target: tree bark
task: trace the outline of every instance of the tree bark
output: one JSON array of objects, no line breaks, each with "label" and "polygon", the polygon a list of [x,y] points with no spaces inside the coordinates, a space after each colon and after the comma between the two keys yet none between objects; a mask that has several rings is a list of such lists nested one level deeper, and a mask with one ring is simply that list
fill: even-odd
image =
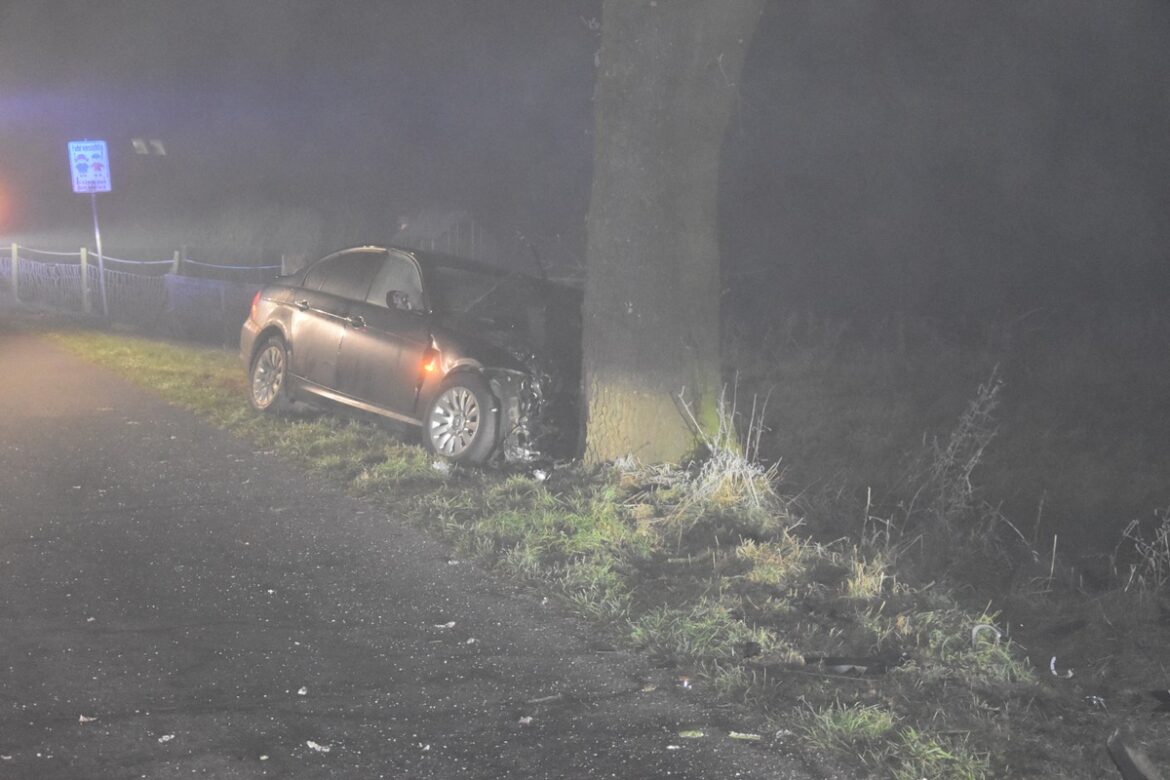
[{"label": "tree bark", "polygon": [[584,308],[583,387],[586,411],[586,461],[601,462],[630,454],[643,462],[676,462],[695,447],[695,434],[678,407],[680,392],[700,423],[713,432],[721,386],[720,355],[720,283],[716,218],[720,153],[746,51],[765,0],[606,0],[603,7],[601,53],[594,95],[594,169],[587,229],[587,279]]}]

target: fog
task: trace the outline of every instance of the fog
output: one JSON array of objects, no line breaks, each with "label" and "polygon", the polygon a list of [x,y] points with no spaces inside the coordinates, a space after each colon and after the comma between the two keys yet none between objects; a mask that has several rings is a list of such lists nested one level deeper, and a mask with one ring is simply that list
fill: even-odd
[{"label": "fog", "polygon": [[[4,148],[1,175],[14,203],[0,232],[57,231],[73,220],[85,234],[88,199],[70,194],[64,152],[66,141],[87,136],[108,139],[115,192],[99,197],[111,251],[121,243],[194,243],[253,213],[260,224],[275,211],[292,210],[302,228],[306,212],[321,221],[318,233],[297,231],[273,250],[317,252],[348,242],[388,241],[397,230],[398,217],[429,209],[465,209],[496,232],[534,234],[549,242],[570,231],[579,245],[589,184],[590,95],[597,34],[587,25],[599,12],[592,4],[498,3],[295,3],[32,3],[9,5],[0,18],[0,143]],[[163,140],[166,157],[136,155],[130,145],[132,137]]]},{"label": "fog", "polygon": [[[573,270],[583,262],[592,132],[591,95],[601,13],[597,2],[9,2],[0,9],[0,234],[73,246],[88,239],[88,199],[70,192],[64,151],[67,140],[104,137],[110,145],[114,192],[99,197],[108,251],[134,254],[184,244],[244,261],[280,253],[316,254],[349,243],[390,242],[405,216],[460,208],[507,248],[523,237],[552,266]],[[720,229],[733,307],[752,312],[797,305],[836,315],[859,316],[897,310],[928,314],[1017,314],[1041,305],[1081,305],[1094,300],[1149,301],[1165,288],[1170,226],[1170,46],[1170,8],[1159,2],[808,2],[770,3],[751,49],[725,151]],[[134,154],[132,138],[162,140],[166,156]]]},{"label": "fog", "polygon": [[790,302],[811,302],[841,315],[891,307],[935,315],[1004,313],[1101,296],[1125,298],[1165,289],[1170,205],[1170,153],[1165,142],[1170,114],[1170,7],[1160,3],[1060,2],[787,3],[770,5],[744,76],[740,137],[731,136],[724,217],[729,254],[750,257],[747,272],[765,267],[777,284],[762,290]]}]

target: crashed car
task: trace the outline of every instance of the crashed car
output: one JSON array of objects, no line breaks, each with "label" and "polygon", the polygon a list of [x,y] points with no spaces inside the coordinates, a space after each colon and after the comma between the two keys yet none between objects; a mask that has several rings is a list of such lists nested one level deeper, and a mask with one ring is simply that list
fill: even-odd
[{"label": "crashed car", "polygon": [[418,251],[366,246],[337,252],[317,261],[296,274],[279,277],[257,293],[241,332],[241,357],[248,370],[248,400],[257,411],[280,411],[295,401],[328,400],[421,428],[423,444],[433,453],[457,462],[482,463],[497,455],[513,462],[574,455],[578,430],[576,396],[578,388],[580,344],[580,294],[577,290],[476,262]]}]

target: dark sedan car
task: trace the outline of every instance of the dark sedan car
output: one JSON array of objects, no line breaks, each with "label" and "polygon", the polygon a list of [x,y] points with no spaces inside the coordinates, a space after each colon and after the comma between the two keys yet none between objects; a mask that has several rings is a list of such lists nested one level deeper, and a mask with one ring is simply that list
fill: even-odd
[{"label": "dark sedan car", "polygon": [[574,290],[470,261],[413,251],[363,246],[329,255],[293,275],[281,277],[257,293],[241,333],[241,356],[248,368],[249,401],[258,411],[279,410],[295,400],[327,399],[419,427],[428,450],[456,461],[483,462],[497,453],[514,462],[573,453],[577,429],[576,402],[580,341],[580,294]]}]

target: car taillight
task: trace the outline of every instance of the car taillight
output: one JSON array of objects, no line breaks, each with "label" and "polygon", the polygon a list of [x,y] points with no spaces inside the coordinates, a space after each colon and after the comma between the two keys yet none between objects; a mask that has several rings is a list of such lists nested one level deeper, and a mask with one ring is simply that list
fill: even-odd
[{"label": "car taillight", "polygon": [[250,318],[253,322],[258,322],[257,317],[257,310],[261,297],[261,291],[258,290],[255,294],[251,303]]},{"label": "car taillight", "polygon": [[434,347],[428,347],[425,351],[423,355],[421,367],[424,374],[429,374],[438,369],[440,353]]}]

